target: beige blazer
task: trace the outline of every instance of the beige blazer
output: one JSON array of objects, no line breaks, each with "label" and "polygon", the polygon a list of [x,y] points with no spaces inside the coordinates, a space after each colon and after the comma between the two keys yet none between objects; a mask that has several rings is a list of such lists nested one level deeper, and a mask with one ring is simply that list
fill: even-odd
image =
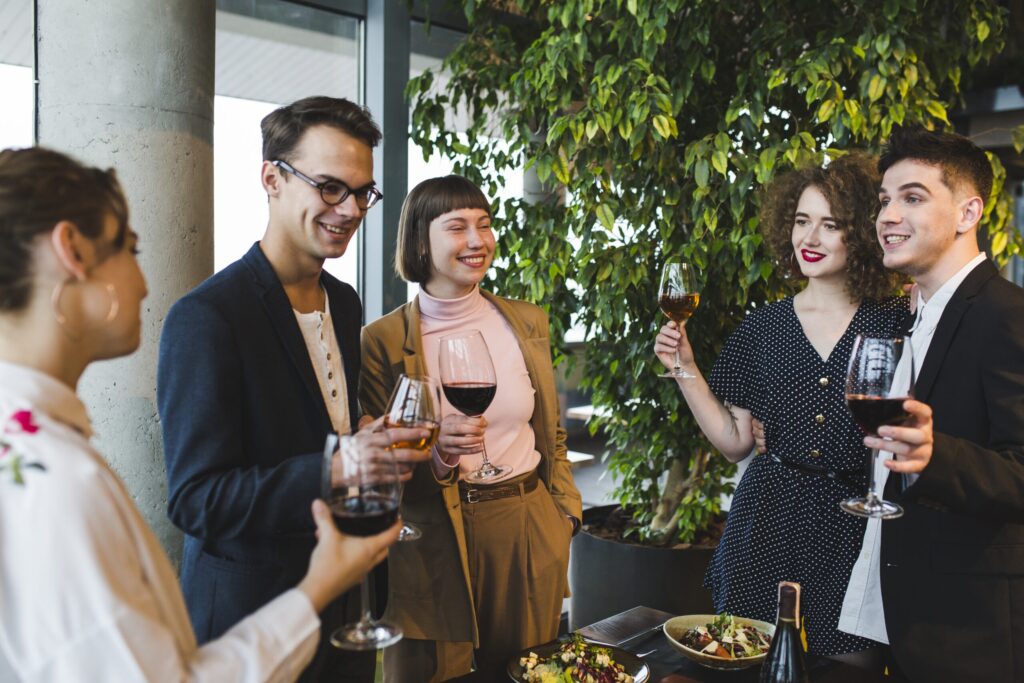
[{"label": "beige blazer", "polygon": [[[423,537],[417,541],[393,545],[389,554],[389,596],[386,618],[401,627],[408,638],[479,644],[459,495],[454,478],[440,484],[435,478],[429,463],[421,463],[404,489],[402,516],[422,529]],[[480,290],[507,320],[518,340],[535,393],[535,406],[531,421],[541,459],[538,471],[558,507],[566,514],[581,520],[583,502],[572,478],[565,445],[566,434],[559,421],[559,409],[551,358],[548,318],[543,309],[529,303],[499,297]],[[362,367],[359,396],[364,413],[377,417],[383,414],[399,374],[427,374],[422,345],[418,298],[365,327],[362,333]]]}]

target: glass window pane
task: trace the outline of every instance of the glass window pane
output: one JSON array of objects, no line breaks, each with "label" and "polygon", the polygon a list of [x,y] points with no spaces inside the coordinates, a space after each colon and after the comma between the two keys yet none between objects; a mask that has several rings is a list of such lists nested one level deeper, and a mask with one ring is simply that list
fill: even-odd
[{"label": "glass window pane", "polygon": [[[216,43],[216,89],[214,121],[215,223],[215,270],[219,270],[243,255],[264,233],[268,220],[267,197],[260,183],[261,147],[260,120],[275,108],[306,96],[323,95],[359,100],[360,22],[356,19],[279,0],[218,0]],[[325,269],[355,287],[358,282],[357,246],[353,242],[343,257],[326,261]]]},{"label": "glass window pane", "polygon": [[[412,21],[410,35],[410,78],[415,78],[427,70],[435,71],[434,89],[442,90],[447,86],[448,78],[440,69],[444,58],[465,35],[460,32],[436,26],[430,27],[429,32],[424,22]],[[410,139],[408,153],[408,186],[410,190],[421,181],[431,178],[452,173],[452,162],[437,155],[425,160],[419,147]],[[505,183],[499,195],[501,199],[521,197],[523,193],[523,176],[521,170],[504,174]],[[463,133],[468,127],[469,120],[465,110],[460,108],[448,111],[446,125]],[[408,283],[408,299],[413,299],[420,288],[414,283]]]},{"label": "glass window pane", "polygon": [[34,118],[33,66],[33,0],[0,0],[0,100],[3,104],[0,108],[0,149],[31,146],[34,142],[33,122]]}]

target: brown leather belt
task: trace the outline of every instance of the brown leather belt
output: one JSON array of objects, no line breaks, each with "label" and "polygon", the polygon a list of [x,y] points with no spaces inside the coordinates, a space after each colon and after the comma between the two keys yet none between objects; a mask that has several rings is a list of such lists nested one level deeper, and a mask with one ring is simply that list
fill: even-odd
[{"label": "brown leather belt", "polygon": [[462,480],[458,484],[460,499],[465,503],[473,504],[493,500],[513,497],[528,493],[536,489],[539,481],[539,476],[536,469],[518,482],[487,485],[471,484]]}]

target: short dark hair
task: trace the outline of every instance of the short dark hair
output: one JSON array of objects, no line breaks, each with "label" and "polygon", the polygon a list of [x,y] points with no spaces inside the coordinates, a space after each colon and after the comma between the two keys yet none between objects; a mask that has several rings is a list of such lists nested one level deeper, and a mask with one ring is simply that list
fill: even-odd
[{"label": "short dark hair", "polygon": [[793,277],[803,278],[794,254],[792,235],[797,206],[802,193],[809,187],[816,187],[826,199],[847,250],[845,290],[855,300],[883,298],[894,291],[898,276],[884,267],[882,249],[877,240],[875,223],[879,210],[878,190],[879,178],[873,159],[859,153],[852,153],[833,160],[826,168],[810,167],[792,170],[777,177],[766,187],[760,214],[760,228],[768,245],[780,263],[786,266]]},{"label": "short dark hair", "polygon": [[367,108],[345,99],[322,96],[304,98],[275,110],[262,119],[261,124],[263,143],[263,159],[267,161],[280,160],[289,161],[303,134],[310,128],[317,125],[326,125],[339,130],[366,144],[372,149],[380,143],[382,134]]},{"label": "short dark hair", "polygon": [[431,222],[442,214],[461,209],[481,209],[492,215],[490,204],[478,186],[466,178],[458,175],[432,178],[420,183],[410,191],[403,204],[399,220],[395,262],[396,273],[405,280],[423,285],[428,281],[432,274],[429,228]]},{"label": "short dark hair", "polygon": [[106,216],[113,215],[120,225],[114,241],[100,251],[101,257],[108,256],[124,245],[128,227],[128,210],[123,191],[113,169],[104,170],[84,165],[64,154],[42,147],[0,150],[0,311],[12,312],[22,310],[28,305],[32,291],[33,266],[31,252],[35,240],[63,220],[73,222],[81,233],[92,240],[102,236]]},{"label": "short dark hair", "polygon": [[928,131],[919,127],[895,127],[879,159],[878,167],[881,174],[900,161],[911,160],[939,167],[942,172],[942,181],[952,191],[956,192],[962,184],[967,184],[985,203],[989,202],[993,184],[993,170],[985,152],[966,137],[952,133]]}]

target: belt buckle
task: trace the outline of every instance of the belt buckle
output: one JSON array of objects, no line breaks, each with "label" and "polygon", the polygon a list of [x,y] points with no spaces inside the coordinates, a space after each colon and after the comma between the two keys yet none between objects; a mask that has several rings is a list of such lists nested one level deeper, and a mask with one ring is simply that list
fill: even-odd
[{"label": "belt buckle", "polygon": [[479,494],[479,490],[474,488],[468,488],[465,490],[466,496],[466,502],[472,504],[478,503],[480,501]]}]

